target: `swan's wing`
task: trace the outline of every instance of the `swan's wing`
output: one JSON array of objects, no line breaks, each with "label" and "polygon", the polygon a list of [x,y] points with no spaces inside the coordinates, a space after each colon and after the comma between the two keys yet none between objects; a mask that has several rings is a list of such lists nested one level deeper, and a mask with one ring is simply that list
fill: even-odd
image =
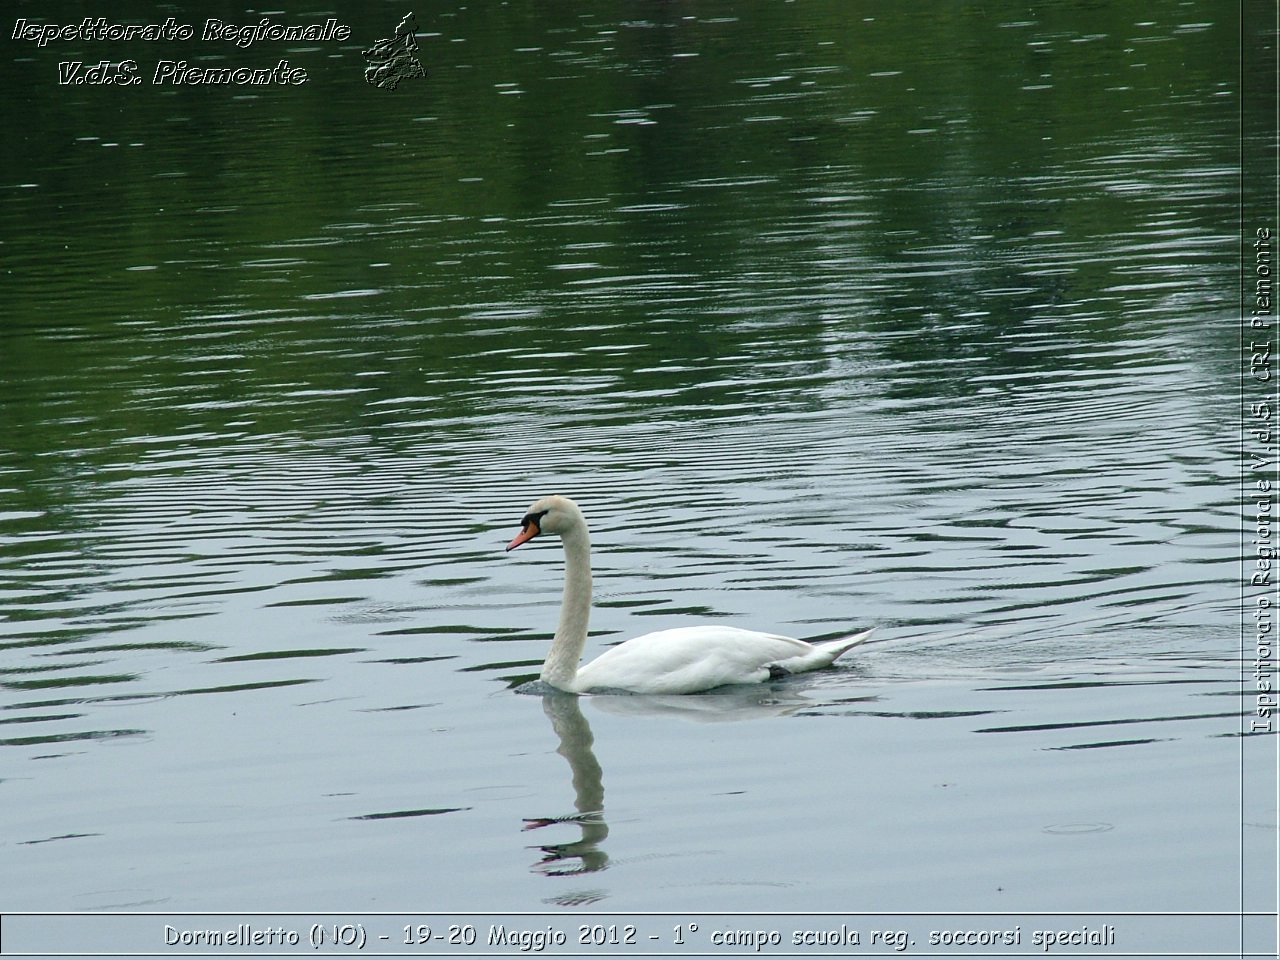
[{"label": "swan's wing", "polygon": [[817,652],[809,643],[791,638],[724,626],[708,625],[664,630],[634,638],[610,649],[578,671],[575,685],[580,692],[608,689],[623,690],[640,693],[690,693],[724,685],[760,682],[769,678],[771,664],[790,670],[812,669],[822,664],[808,662]]}]

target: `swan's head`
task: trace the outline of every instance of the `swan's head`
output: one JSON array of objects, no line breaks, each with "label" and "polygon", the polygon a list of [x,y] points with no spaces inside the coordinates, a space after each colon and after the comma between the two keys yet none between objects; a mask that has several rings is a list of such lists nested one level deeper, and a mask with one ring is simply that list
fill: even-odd
[{"label": "swan's head", "polygon": [[521,521],[521,532],[506,546],[508,551],[544,533],[564,536],[572,531],[585,527],[583,516],[576,503],[567,497],[552,495],[537,500],[528,509]]}]

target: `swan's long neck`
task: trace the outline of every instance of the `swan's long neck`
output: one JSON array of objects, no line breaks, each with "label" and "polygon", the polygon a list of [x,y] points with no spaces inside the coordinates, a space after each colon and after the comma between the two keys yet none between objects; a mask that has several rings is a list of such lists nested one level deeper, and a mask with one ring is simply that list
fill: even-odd
[{"label": "swan's long neck", "polygon": [[559,689],[572,691],[579,663],[587,639],[592,587],[589,538],[586,526],[583,522],[562,535],[566,561],[564,593],[559,623],[541,673],[542,681]]}]

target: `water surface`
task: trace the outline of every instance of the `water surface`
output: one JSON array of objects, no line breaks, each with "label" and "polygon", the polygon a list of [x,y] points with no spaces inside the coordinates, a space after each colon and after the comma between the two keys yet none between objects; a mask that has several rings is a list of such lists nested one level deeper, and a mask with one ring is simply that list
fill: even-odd
[{"label": "water surface", "polygon": [[[1234,255],[1237,27],[1212,3],[1156,3],[1135,14],[1083,4],[956,6],[944,14],[816,2],[736,5],[733,13],[602,3],[542,12],[447,4],[417,11],[426,78],[383,92],[363,84],[361,49],[403,13],[343,10],[353,42],[292,49],[190,45],[182,56],[232,66],[288,55],[310,72],[300,89],[57,88],[54,60],[100,50],[8,45],[4,67],[32,106],[4,153],[0,200],[5,276],[0,334],[0,803],[5,811],[0,894],[9,910],[920,910],[1237,911],[1242,901],[1241,842],[1275,845],[1267,797],[1241,796],[1242,718],[1236,600]],[[592,522],[597,595],[588,654],[644,631],[703,620],[813,637],[874,624],[879,642],[825,673],[691,698],[543,697],[513,691],[536,674],[558,612],[561,560],[555,544],[502,553],[529,501],[552,491],[575,496]]]}]

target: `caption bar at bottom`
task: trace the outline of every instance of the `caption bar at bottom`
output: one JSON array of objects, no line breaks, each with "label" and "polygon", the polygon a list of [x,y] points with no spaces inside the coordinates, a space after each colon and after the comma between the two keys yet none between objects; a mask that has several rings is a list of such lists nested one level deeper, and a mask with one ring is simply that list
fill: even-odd
[{"label": "caption bar at bottom", "polygon": [[20,913],[0,915],[0,956],[192,956],[196,955],[277,956],[335,954],[374,956],[767,956],[771,955],[1145,957],[1276,956],[1280,951],[1275,914],[1202,913],[1032,914],[837,914],[833,913],[715,914],[645,913],[625,916],[602,913],[315,914]]}]

